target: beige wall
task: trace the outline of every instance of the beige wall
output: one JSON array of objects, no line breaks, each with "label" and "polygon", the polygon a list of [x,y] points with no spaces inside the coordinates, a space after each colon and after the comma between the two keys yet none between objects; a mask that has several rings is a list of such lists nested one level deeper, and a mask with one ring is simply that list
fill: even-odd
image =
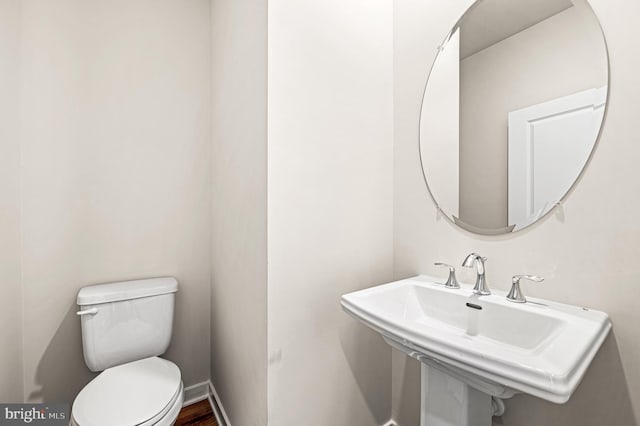
[{"label": "beige wall", "polygon": [[79,288],[90,283],[173,274],[180,281],[172,343],[166,356],[180,366],[186,386],[209,379],[209,347],[210,101],[210,6],[208,0],[118,0],[114,1],[84,0],[23,0],[22,4],[20,85],[22,166],[22,265],[24,308],[24,399],[31,401],[71,401],[91,376],[82,358],[80,329],[74,299]]},{"label": "beige wall", "polygon": [[342,312],[339,302],[341,294],[388,281],[392,278],[392,158],[393,154],[392,41],[392,2],[388,0],[362,1],[358,0],[298,1],[270,0],[269,5],[269,161],[268,177],[269,255],[268,322],[269,344],[269,426],[381,425],[390,418],[390,349],[377,334]]},{"label": "beige wall", "polygon": [[262,426],[267,424],[267,171],[267,46],[266,37],[267,29],[266,0],[212,0],[213,55],[213,114],[212,193],[211,316],[211,379],[233,426]]},{"label": "beige wall", "polygon": [[[507,411],[503,419],[504,426],[576,425],[585,426],[618,425],[635,425],[640,418],[640,332],[637,326],[640,316],[636,303],[640,270],[634,267],[636,254],[640,248],[640,224],[638,220],[640,184],[636,165],[640,150],[636,136],[640,131],[637,112],[640,107],[640,87],[637,83],[637,71],[640,64],[637,48],[640,37],[636,21],[640,13],[640,4],[634,0],[592,0],[592,5],[603,26],[608,41],[611,64],[610,104],[603,134],[584,176],[561,210],[534,226],[517,234],[503,237],[479,237],[458,229],[442,218],[436,220],[433,204],[424,188],[416,148],[419,108],[427,71],[436,54],[436,46],[469,4],[471,0],[397,0],[395,10],[396,53],[395,58],[395,277],[400,278],[423,273],[441,274],[431,266],[434,259],[458,263],[472,250],[489,257],[487,274],[491,287],[508,291],[511,275],[518,273],[536,273],[548,278],[542,285],[528,287],[528,294],[603,310],[611,315],[613,330],[571,400],[566,405],[555,405],[529,396],[519,395],[507,401]],[[419,377],[417,364],[394,352],[394,416],[404,426],[417,425],[419,389],[415,377]],[[473,277],[461,270],[460,276],[468,281]]]},{"label": "beige wall", "polygon": [[0,275],[2,279],[0,286],[0,402],[21,402],[23,395],[22,364],[22,309],[20,263],[20,155],[18,114],[19,98],[18,86],[19,80],[19,35],[20,3],[12,0],[0,0]]},{"label": "beige wall", "polygon": [[508,207],[508,112],[588,89],[607,85],[607,61],[606,50],[597,20],[583,4],[578,4],[519,33],[462,60],[460,71],[460,216],[464,222],[489,229],[506,227]]}]

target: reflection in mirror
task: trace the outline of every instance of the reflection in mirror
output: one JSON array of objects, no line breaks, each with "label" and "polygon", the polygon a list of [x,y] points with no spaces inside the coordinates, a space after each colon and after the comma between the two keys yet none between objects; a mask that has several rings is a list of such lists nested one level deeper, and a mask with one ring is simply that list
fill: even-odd
[{"label": "reflection in mirror", "polygon": [[437,205],[450,220],[469,231],[482,234],[499,234],[516,231],[532,224],[549,212],[563,199],[579,177],[592,152],[602,124],[607,97],[608,63],[605,41],[598,21],[586,0],[480,0],[462,17],[440,47],[425,90],[420,121],[420,153],[426,182]]}]

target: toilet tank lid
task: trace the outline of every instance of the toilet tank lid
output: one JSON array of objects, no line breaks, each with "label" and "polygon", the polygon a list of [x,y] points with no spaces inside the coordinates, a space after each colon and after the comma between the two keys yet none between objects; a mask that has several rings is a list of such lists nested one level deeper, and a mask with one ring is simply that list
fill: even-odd
[{"label": "toilet tank lid", "polygon": [[155,278],[125,281],[102,284],[92,285],[81,288],[77,296],[77,304],[82,306],[105,303],[147,297],[177,292],[178,281],[173,277],[160,277]]}]

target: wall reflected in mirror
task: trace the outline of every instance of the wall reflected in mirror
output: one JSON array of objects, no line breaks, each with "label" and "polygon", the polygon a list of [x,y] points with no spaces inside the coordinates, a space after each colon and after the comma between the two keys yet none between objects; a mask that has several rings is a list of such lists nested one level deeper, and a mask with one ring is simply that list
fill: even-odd
[{"label": "wall reflected in mirror", "polygon": [[593,151],[603,120],[607,97],[608,63],[605,40],[597,18],[585,0],[481,0],[465,13],[443,42],[429,76],[422,105],[420,127],[420,153],[425,178],[430,192],[441,211],[456,224],[470,231],[482,234],[500,234],[520,230],[539,220],[563,199],[579,177]]}]

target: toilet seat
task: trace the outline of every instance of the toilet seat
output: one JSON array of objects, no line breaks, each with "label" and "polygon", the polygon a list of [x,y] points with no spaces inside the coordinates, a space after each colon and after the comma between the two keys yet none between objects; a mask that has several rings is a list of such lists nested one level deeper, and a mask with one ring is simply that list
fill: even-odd
[{"label": "toilet seat", "polygon": [[72,407],[72,421],[79,426],[133,426],[170,425],[175,421],[183,401],[183,390],[180,371],[177,366],[169,361],[156,357],[151,357],[107,369],[90,382],[77,396]]}]

